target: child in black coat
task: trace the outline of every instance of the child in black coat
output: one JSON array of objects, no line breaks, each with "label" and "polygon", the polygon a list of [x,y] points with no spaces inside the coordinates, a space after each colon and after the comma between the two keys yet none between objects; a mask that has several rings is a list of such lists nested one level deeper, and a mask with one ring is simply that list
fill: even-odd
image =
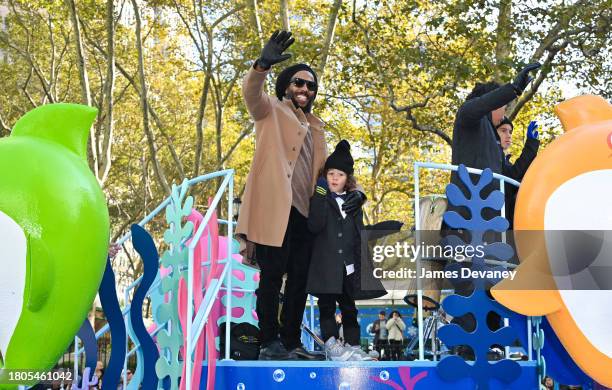
[{"label": "child in black coat", "polygon": [[[359,360],[372,360],[372,358],[360,348],[360,329],[357,319],[357,309],[355,303],[355,295],[358,289],[356,275],[359,271],[360,235],[363,228],[363,213],[360,207],[355,213],[345,213],[342,208],[347,192],[355,190],[355,180],[352,175],[354,162],[350,152],[350,145],[346,140],[342,140],[327,160],[324,167],[323,176],[318,179],[314,195],[311,199],[308,221],[309,230],[315,235],[311,261],[307,283],[307,292],[318,297],[321,332],[328,357],[336,361]],[[341,311],[345,346],[338,340],[338,329],[335,318],[336,301]]]}]

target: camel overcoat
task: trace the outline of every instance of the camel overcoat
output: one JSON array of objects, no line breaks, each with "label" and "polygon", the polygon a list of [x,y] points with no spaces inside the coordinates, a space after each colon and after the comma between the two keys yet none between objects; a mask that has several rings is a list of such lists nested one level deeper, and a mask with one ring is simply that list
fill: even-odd
[{"label": "camel overcoat", "polygon": [[313,193],[319,171],[323,166],[327,157],[327,149],[321,121],[311,113],[305,114],[300,108],[296,108],[290,99],[279,100],[266,94],[264,90],[265,79],[269,72],[260,72],[251,67],[243,82],[243,96],[248,110],[255,123],[256,147],[242,200],[236,233],[244,235],[248,241],[270,246],[281,247],[288,223],[292,199],[291,183],[295,164],[303,144],[308,128],[311,129],[313,142],[312,191],[309,196]]}]

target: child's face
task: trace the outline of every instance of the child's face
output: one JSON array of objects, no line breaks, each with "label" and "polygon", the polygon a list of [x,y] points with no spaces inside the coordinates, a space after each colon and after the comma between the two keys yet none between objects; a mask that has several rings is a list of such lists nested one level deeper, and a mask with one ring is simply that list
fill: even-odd
[{"label": "child's face", "polygon": [[329,169],[327,173],[326,177],[330,191],[335,192],[343,192],[345,188],[347,180],[347,176],[345,172],[337,169]]},{"label": "child's face", "polygon": [[512,128],[509,124],[505,124],[503,125],[498,127],[497,130],[499,136],[502,149],[505,151],[511,146],[512,142]]}]

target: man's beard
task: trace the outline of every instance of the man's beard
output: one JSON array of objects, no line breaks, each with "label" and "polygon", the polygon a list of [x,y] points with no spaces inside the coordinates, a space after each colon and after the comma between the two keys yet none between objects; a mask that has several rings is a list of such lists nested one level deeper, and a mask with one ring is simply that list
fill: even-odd
[{"label": "man's beard", "polygon": [[300,106],[294,97],[294,95],[291,91],[287,91],[286,97],[291,99],[293,103],[296,108],[300,108],[302,109],[304,113],[310,113],[315,96],[313,95],[312,97],[308,97],[308,102],[306,106],[302,107]]}]

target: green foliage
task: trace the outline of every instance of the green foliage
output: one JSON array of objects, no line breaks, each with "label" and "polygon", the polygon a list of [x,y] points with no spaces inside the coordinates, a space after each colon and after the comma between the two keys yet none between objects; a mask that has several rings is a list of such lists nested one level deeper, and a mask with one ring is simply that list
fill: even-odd
[{"label": "green foliage", "polygon": [[[569,4],[543,0],[533,3],[511,2],[509,30],[500,31],[498,24],[500,2],[489,0],[452,0],[437,2],[418,0],[342,1],[333,38],[314,111],[324,120],[330,145],[345,137],[355,145],[358,179],[367,191],[366,215],[369,223],[394,218],[412,224],[414,161],[449,162],[454,113],[476,81],[498,78],[506,83],[521,65],[532,60],[546,61],[543,82],[517,114],[514,154],[518,156],[527,123],[532,119],[539,119],[545,144],[562,131],[552,108],[566,93],[590,92],[611,98],[610,9],[607,0],[580,1]],[[153,170],[157,160],[169,184],[198,174],[229,167],[236,169],[237,195],[242,191],[255,147],[252,123],[241,99],[241,79],[258,55],[263,40],[282,25],[279,0],[256,0],[261,35],[254,26],[253,1],[214,0],[210,1],[158,0],[142,2],[144,66],[150,106],[156,115],[149,118],[155,140],[156,154],[147,148],[139,90],[134,14],[130,1],[114,1],[115,74],[111,170],[102,183],[108,199],[114,236],[152,210],[166,195]],[[74,32],[66,2],[9,0],[4,30],[0,36],[0,125],[0,135],[5,136],[16,119],[35,106],[53,101],[82,101]],[[93,104],[102,112],[93,129],[97,136],[104,135],[106,69],[108,62],[106,0],[76,1]],[[296,38],[289,63],[304,62],[320,67],[332,0],[289,1],[289,24]],[[449,176],[443,172],[423,171],[421,193],[442,193]],[[511,52],[497,51],[499,37],[512,37]],[[201,201],[216,191],[212,184],[196,190]],[[163,229],[161,222],[153,222],[152,233],[159,238]],[[273,68],[268,85],[271,89],[274,78],[284,64]],[[201,139],[198,120],[202,109]]]}]

